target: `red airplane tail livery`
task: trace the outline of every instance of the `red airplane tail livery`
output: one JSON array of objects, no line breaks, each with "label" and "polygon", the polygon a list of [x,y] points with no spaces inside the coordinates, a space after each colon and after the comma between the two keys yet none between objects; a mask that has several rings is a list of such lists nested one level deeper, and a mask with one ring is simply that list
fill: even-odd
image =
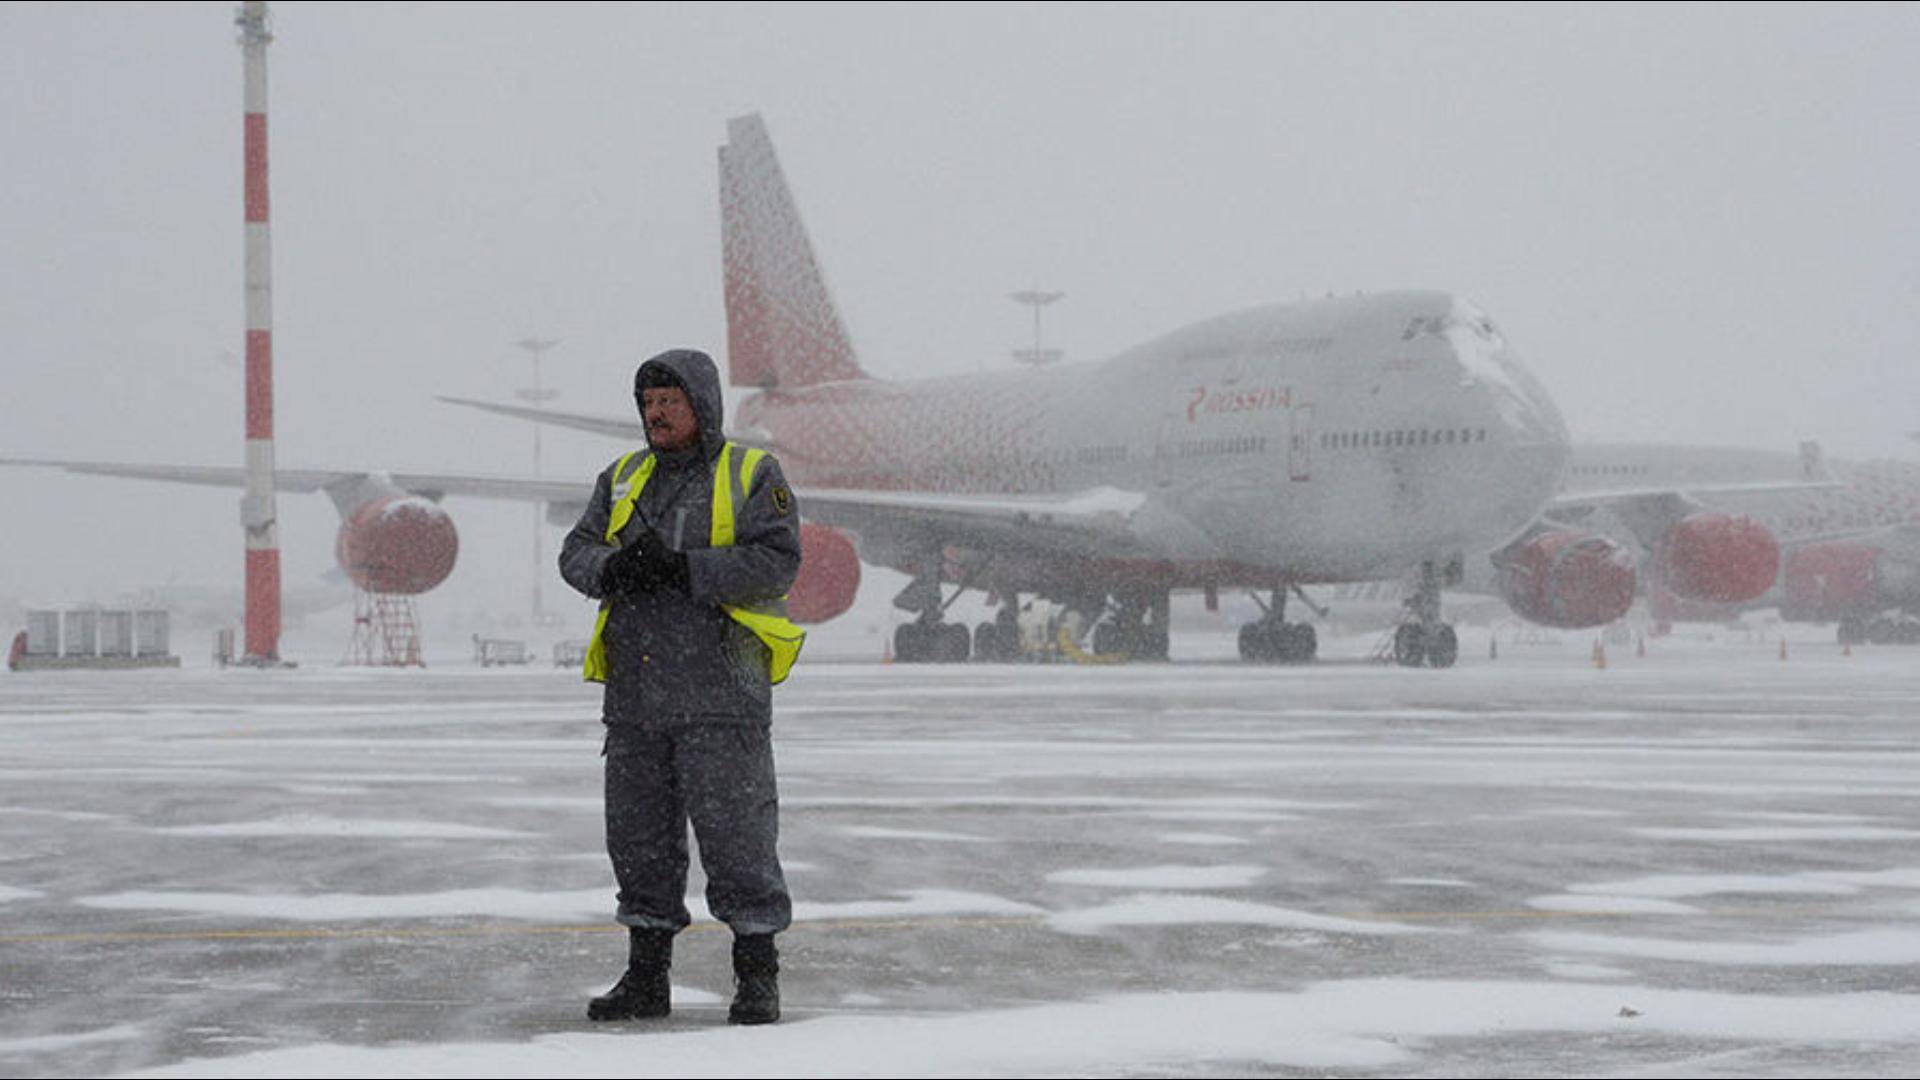
[{"label": "red airplane tail livery", "polygon": [[793,389],[824,383],[865,378],[823,276],[762,119],[756,114],[729,121],[729,143],[719,149],[719,162],[730,382],[735,386],[759,389]]}]

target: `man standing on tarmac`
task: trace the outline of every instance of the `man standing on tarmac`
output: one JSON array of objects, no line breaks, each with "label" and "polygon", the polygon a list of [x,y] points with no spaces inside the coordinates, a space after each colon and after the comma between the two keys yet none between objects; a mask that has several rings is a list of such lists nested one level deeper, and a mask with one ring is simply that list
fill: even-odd
[{"label": "man standing on tarmac", "polygon": [[600,474],[587,509],[564,543],[558,563],[567,583],[602,604],[584,676],[604,683],[606,839],[618,884],[618,921],[630,928],[629,966],[617,985],[588,1005],[591,1020],[622,1020],[669,1015],[672,937],[691,921],[685,902],[688,822],[692,824],[706,875],[708,907],[732,929],[736,993],[728,1018],[736,1024],[769,1023],[780,1017],[775,936],[790,925],[791,903],[776,852],[777,796],[770,739],[771,685],[783,681],[804,636],[785,616],[784,596],[800,567],[799,527],[793,497],[773,456],[725,440],[720,377],[710,356],[695,350],[671,350],[644,362],[633,384],[649,447],[624,456]]}]

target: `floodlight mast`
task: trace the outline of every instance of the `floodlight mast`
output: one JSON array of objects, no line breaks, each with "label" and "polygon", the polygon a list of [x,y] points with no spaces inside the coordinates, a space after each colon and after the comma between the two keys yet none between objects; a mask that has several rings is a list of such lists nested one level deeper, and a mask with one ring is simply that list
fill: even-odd
[{"label": "floodlight mast", "polygon": [[1041,312],[1043,308],[1056,302],[1065,296],[1065,292],[1035,290],[1029,289],[1008,294],[1012,300],[1032,308],[1033,316],[1033,346],[1029,349],[1014,350],[1012,354],[1017,361],[1037,368],[1060,360],[1063,355],[1062,349],[1045,349],[1042,344]]}]

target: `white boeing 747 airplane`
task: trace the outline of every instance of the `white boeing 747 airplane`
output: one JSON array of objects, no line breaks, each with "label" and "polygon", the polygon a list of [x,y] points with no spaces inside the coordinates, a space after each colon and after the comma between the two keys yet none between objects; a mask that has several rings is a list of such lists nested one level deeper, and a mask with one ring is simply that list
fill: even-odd
[{"label": "white boeing 747 airplane", "polygon": [[[851,604],[861,560],[907,572],[914,581],[894,602],[918,617],[896,630],[897,659],[948,660],[1009,655],[1011,614],[1024,595],[1053,599],[1085,614],[1094,653],[1135,658],[1165,657],[1170,591],[1245,588],[1269,592],[1266,618],[1241,628],[1241,654],[1249,660],[1305,661],[1317,651],[1312,626],[1285,621],[1286,594],[1307,585],[1416,575],[1419,583],[1395,650],[1403,664],[1451,665],[1458,642],[1439,612],[1440,589],[1458,579],[1464,553],[1496,550],[1526,530],[1557,490],[1569,451],[1561,415],[1492,322],[1468,302],[1444,292],[1408,291],[1256,307],[1195,323],[1101,362],[914,381],[876,380],[858,364],[760,118],[735,119],[720,155],[730,382],[749,393],[732,411],[740,439],[775,449],[800,496],[806,560],[790,601],[798,618],[828,619]],[[1007,617],[974,630],[943,622],[942,584],[981,588],[1001,600]],[[458,400],[460,404],[642,441],[636,421]]]}]

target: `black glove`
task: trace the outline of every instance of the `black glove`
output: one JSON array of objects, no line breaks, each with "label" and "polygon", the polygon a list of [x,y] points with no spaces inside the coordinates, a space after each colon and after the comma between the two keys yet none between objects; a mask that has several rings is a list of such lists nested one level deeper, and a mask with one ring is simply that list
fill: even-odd
[{"label": "black glove", "polygon": [[686,589],[688,581],[687,555],[668,548],[663,539],[652,529],[641,527],[633,536],[631,542],[615,551],[604,564],[601,581],[603,594],[611,596],[653,592],[668,587]]}]

